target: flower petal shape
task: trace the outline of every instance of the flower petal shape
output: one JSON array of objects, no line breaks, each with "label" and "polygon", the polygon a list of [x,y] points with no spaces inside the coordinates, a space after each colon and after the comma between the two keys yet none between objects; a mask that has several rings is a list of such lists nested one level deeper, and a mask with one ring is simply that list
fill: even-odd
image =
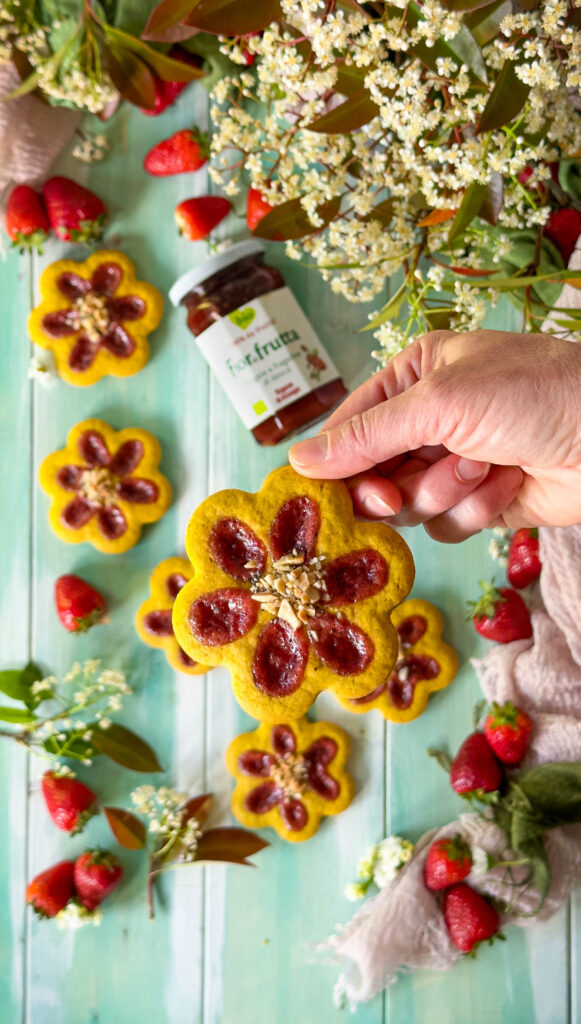
[{"label": "flower petal shape", "polygon": [[98,264],[91,277],[91,288],[97,295],[113,296],[118,289],[123,277],[123,270],[117,261],[108,262],[102,259]]},{"label": "flower petal shape", "polygon": [[339,607],[365,600],[378,594],[386,585],[388,578],[388,566],[382,555],[374,549],[365,549],[360,551],[352,551],[336,559],[325,566],[323,572],[330,600],[330,606]]},{"label": "flower petal shape", "polygon": [[258,614],[257,606],[248,593],[237,588],[223,588],[200,597],[192,603],[189,612],[189,621],[193,635],[201,642],[210,647],[218,647],[228,644],[246,635],[255,624]]},{"label": "flower petal shape", "polygon": [[308,812],[303,803],[299,799],[291,798],[280,802],[279,807],[280,814],[284,824],[287,829],[292,832],[300,832],[304,830],[308,821]]},{"label": "flower petal shape", "polygon": [[102,339],[101,346],[106,349],[118,359],[129,359],[135,351],[135,342],[129,333],[119,324],[115,323],[110,328],[106,335]]},{"label": "flower petal shape", "polygon": [[111,461],[111,457],[105,440],[102,433],[96,430],[87,429],[81,433],[78,439],[77,446],[78,452],[88,468],[108,467]]},{"label": "flower petal shape", "polygon": [[[163,650],[169,663],[174,670],[187,675],[200,675],[207,671],[206,666],[195,662],[179,645],[174,634],[172,622],[172,609],[176,596],[192,576],[193,572],[191,564],[186,558],[176,556],[165,559],[155,567],[150,578],[150,596],[138,609],[135,620],[136,629],[142,641],[149,646]],[[126,442],[118,451],[112,462],[113,467],[117,458],[128,465],[139,455],[139,461],[143,456],[134,449],[134,442]],[[144,447],[139,443],[140,451]]]},{"label": "flower petal shape", "polygon": [[246,796],[245,801],[246,807],[251,814],[256,815],[264,815],[278,805],[281,798],[281,792],[274,782],[270,781],[266,781],[250,790]]},{"label": "flower petal shape", "polygon": [[85,526],[94,515],[95,509],[87,500],[81,497],[76,497],[66,505],[62,512],[62,520],[69,529],[77,530]]},{"label": "flower petal shape", "polygon": [[295,753],[297,748],[297,742],[295,734],[289,726],[280,724],[272,727],[270,737],[270,741],[273,751],[280,756],[290,753]]},{"label": "flower petal shape", "polygon": [[128,524],[125,516],[120,508],[115,505],[111,505],[98,509],[96,517],[101,532],[105,538],[112,541],[121,538],[128,528]]},{"label": "flower petal shape", "polygon": [[271,768],[275,761],[273,755],[265,751],[250,749],[242,752],[239,757],[238,764],[240,771],[245,774],[257,777],[267,777],[270,773]]},{"label": "flower petal shape", "polygon": [[84,334],[80,334],[69,354],[68,360],[68,364],[72,371],[79,373],[84,373],[92,366],[99,352],[99,344],[94,343]]},{"label": "flower petal shape", "polygon": [[275,697],[284,697],[296,691],[301,685],[309,655],[309,646],[304,630],[296,631],[286,622],[278,618],[270,621],[263,629],[258,638],[252,666],[252,674],[255,685],[262,693]]},{"label": "flower petal shape", "polygon": [[374,644],[368,635],[356,624],[344,618],[340,619],[330,614],[319,614],[313,618],[310,633],[314,648],[321,661],[339,675],[354,676],[364,672],[374,658]]},{"label": "flower petal shape", "polygon": [[111,319],[116,322],[139,320],[145,314],[146,305],[145,301],[139,296],[133,295],[128,295],[115,298],[110,298],[107,304],[107,308]]},{"label": "flower petal shape", "polygon": [[120,498],[125,501],[134,504],[150,504],[156,502],[158,498],[159,492],[158,486],[155,482],[145,478],[131,477],[126,477],[120,481],[117,487],[117,492]]},{"label": "flower petal shape", "polygon": [[[213,526],[209,539],[209,546],[212,557],[221,569],[236,580],[248,581],[261,574],[265,569],[267,558],[267,553],[265,547],[249,526],[234,517],[227,517],[219,520]],[[254,565],[248,565],[249,561]]]},{"label": "flower petal shape", "polygon": [[71,271],[63,271],[56,279],[56,286],[63,296],[71,302],[83,297],[91,288],[91,282],[78,274]]},{"label": "flower petal shape", "polygon": [[159,637],[173,637],[172,614],[171,608],[165,609],[158,609],[147,612],[143,617],[143,625],[148,634]]},{"label": "flower petal shape", "polygon": [[144,447],[142,442],[136,439],[133,439],[122,444],[115,454],[111,461],[109,468],[114,475],[120,477],[124,477],[134,472],[142,460],[144,453]]},{"label": "flower petal shape", "polygon": [[284,556],[295,552],[304,555],[306,562],[314,556],[320,523],[320,511],[317,503],[307,496],[292,497],[280,507],[273,522],[270,533],[270,548],[274,559],[277,560]]},{"label": "flower petal shape", "polygon": [[42,318],[42,325],[43,329],[48,336],[52,338],[65,338],[77,334],[79,328],[77,319],[72,310],[68,309],[64,309],[49,313]]}]

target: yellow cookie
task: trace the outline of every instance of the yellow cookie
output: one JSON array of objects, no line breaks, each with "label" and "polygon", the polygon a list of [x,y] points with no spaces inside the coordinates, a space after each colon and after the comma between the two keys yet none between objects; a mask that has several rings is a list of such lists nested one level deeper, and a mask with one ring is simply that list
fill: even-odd
[{"label": "yellow cookie", "polygon": [[251,828],[272,826],[283,839],[293,842],[303,841],[311,837],[319,827],[321,817],[340,813],[348,807],[353,797],[354,787],[352,777],[343,769],[349,753],[350,740],[346,732],[338,726],[328,722],[311,723],[302,718],[291,725],[261,723],[255,731],[241,734],[230,744],[226,756],[226,766],[237,782],[232,799],[232,809],[239,822]]},{"label": "yellow cookie", "polygon": [[137,631],[142,641],[149,646],[164,650],[168,661],[175,670],[191,675],[198,675],[207,672],[207,667],[191,660],[178,644],[172,628],[171,613],[176,596],[183,585],[192,577],[193,571],[191,563],[185,558],[175,556],[165,559],[154,570],[150,578],[150,587],[151,595],[138,609],[135,621]]},{"label": "yellow cookie", "polygon": [[412,598],[400,605],[392,614],[391,620],[399,635],[400,649],[398,660],[393,672],[373,691],[364,697],[353,699],[339,699],[343,706],[356,713],[364,713],[376,708],[381,711],[386,719],[401,723],[415,719],[425,710],[430,693],[448,686],[455,677],[458,667],[458,659],[454,649],[442,641],[443,622],[439,610],[432,604],[424,599]]},{"label": "yellow cookie", "polygon": [[40,467],[39,478],[42,487],[52,499],[48,520],[56,535],[68,543],[90,542],[103,553],[114,554],[126,551],[139,541],[143,524],[154,522],[161,518],[170,505],[172,493],[169,481],[158,471],[161,449],[157,439],[147,431],[132,427],[117,432],[101,419],[89,419],[76,424],[69,433],[66,447],[46,457]]},{"label": "yellow cookie", "polygon": [[42,301],[30,314],[28,325],[30,337],[38,345],[53,351],[60,376],[70,384],[83,387],[94,383],[106,375],[129,376],[139,371],[147,362],[149,355],[148,335],[158,326],[162,315],[163,299],[158,290],[150,284],[136,280],[133,262],[119,250],[99,250],[83,262],[60,260],[48,266],[41,276],[39,284]]},{"label": "yellow cookie", "polygon": [[384,524],[356,522],[348,488],[341,482],[305,479],[288,466],[271,472],[256,495],[237,490],[225,490],[204,500],[191,518],[186,535],[186,549],[196,576],[180,591],[174,605],[173,626],[178,643],[194,661],[230,668],[235,696],[245,711],[261,721],[279,723],[301,718],[322,690],[329,688],[344,698],[364,696],[385,680],[396,661],[398,647],[396,630],[388,624],[391,611],[409,593],[415,572],[408,547],[396,532]]}]

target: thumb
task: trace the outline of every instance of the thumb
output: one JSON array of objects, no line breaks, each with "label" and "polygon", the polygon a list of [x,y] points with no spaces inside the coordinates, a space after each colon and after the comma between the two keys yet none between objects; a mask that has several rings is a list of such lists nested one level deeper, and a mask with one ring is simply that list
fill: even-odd
[{"label": "thumb", "polygon": [[401,394],[353,416],[337,426],[325,430],[316,436],[294,445],[289,451],[289,460],[296,471],[306,476],[320,478],[346,478],[366,470],[391,458],[426,445],[445,444],[445,434],[450,432],[450,424],[444,427],[445,412],[449,406],[439,388],[430,388],[423,380]]}]

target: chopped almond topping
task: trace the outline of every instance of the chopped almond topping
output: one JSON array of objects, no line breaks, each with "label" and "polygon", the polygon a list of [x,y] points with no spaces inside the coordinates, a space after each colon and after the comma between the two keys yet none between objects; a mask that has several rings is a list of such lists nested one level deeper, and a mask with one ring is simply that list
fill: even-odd
[{"label": "chopped almond topping", "polygon": [[116,498],[116,480],[113,474],[105,467],[95,467],[83,471],[78,489],[78,493],[94,505],[102,506],[110,504]]},{"label": "chopped almond topping", "polygon": [[308,777],[308,770],[304,756],[288,753],[277,759],[270,769],[270,776],[278,787],[283,791],[285,797],[298,797],[303,793],[307,785]]},{"label": "chopped almond topping", "polygon": [[91,291],[76,299],[73,306],[74,314],[78,327],[91,342],[97,343],[105,336],[110,326],[110,318],[107,306],[107,300],[105,296],[98,295]]},{"label": "chopped almond topping", "polygon": [[296,552],[283,556],[272,564],[272,569],[254,583],[251,589],[253,599],[259,602],[263,609],[285,621],[295,630],[315,615],[317,604],[330,601],[321,567],[325,556],[316,556],[306,563],[304,556]]}]

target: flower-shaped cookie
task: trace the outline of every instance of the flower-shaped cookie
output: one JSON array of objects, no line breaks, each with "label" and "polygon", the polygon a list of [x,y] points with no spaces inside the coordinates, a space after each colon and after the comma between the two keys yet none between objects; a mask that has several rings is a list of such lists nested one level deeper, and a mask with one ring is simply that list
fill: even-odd
[{"label": "flower-shaped cookie", "polygon": [[139,540],[142,524],[154,522],[161,518],[169,506],[172,492],[169,482],[158,470],[161,452],[157,439],[145,430],[130,428],[117,432],[101,419],[89,419],[77,424],[69,433],[66,447],[46,457],[40,467],[40,484],[52,499],[49,517],[51,527],[60,538],[70,543],[88,541],[102,552],[111,554],[126,551]]},{"label": "flower-shaped cookie", "polygon": [[119,250],[100,250],[81,263],[71,260],[60,260],[47,267],[40,278],[41,304],[32,311],[29,320],[29,335],[35,343],[53,351],[61,378],[76,386],[89,386],[105,375],[128,376],[137,372],[146,364],[149,354],[148,334],[157,327],[162,315],[163,300],[157,289],[149,284],[136,280],[133,263]]},{"label": "flower-shaped cookie", "polygon": [[225,665],[231,670],[234,693],[245,711],[262,721],[281,723],[302,717],[322,689],[330,688],[344,698],[364,696],[381,683],[390,672],[397,658],[397,635],[389,620],[390,611],[409,593],[414,573],[412,557],[400,535],[385,525],[356,522],[348,490],[342,482],[308,480],[287,467],[270,473],[257,495],[231,489],[211,496],[194,513],[187,528],[186,549],[196,575],[179,593],[174,606],[173,625],[178,642],[192,659],[210,665]]},{"label": "flower-shaped cookie", "polygon": [[207,671],[207,667],[194,661],[182,650],[175,637],[172,625],[172,609],[178,592],[193,575],[192,566],[186,558],[176,556],[165,559],[154,570],[150,579],[151,596],[141,605],[136,615],[136,629],[143,642],[152,647],[165,650],[167,660],[173,668],[180,672],[192,675],[202,674]]},{"label": "flower-shaped cookie", "polygon": [[443,622],[439,610],[428,601],[418,598],[413,598],[406,601],[392,613],[391,620],[398,633],[400,648],[395,668],[386,680],[366,696],[347,700],[341,698],[341,703],[349,710],[360,714],[378,708],[386,719],[398,722],[406,722],[416,718],[425,710],[430,693],[448,686],[455,677],[458,667],[458,660],[454,649],[442,641]]},{"label": "flower-shaped cookie", "polygon": [[311,723],[303,719],[292,724],[260,724],[257,730],[239,735],[231,744],[226,755],[227,768],[237,781],[232,800],[232,810],[239,821],[252,828],[272,826],[283,839],[295,842],[306,840],[316,832],[322,816],[335,815],[346,809],[352,800],[354,788],[352,777],[343,769],[349,753],[349,737],[341,727],[328,722]]}]

